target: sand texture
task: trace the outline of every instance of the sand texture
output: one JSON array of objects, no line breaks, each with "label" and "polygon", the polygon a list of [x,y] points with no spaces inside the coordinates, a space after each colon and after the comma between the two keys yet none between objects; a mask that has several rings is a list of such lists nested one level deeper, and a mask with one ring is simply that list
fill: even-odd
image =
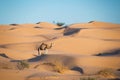
[{"label": "sand texture", "polygon": [[[93,21],[91,21],[87,23],[76,23],[72,24],[65,28],[61,28],[55,24],[50,23],[46,22],[41,22],[34,24],[18,24],[0,25],[0,79],[3,80],[120,80],[120,24],[116,24],[103,22]],[[53,43],[52,49],[48,49],[48,54],[38,55],[38,49],[41,44],[43,42],[47,44]]]}]

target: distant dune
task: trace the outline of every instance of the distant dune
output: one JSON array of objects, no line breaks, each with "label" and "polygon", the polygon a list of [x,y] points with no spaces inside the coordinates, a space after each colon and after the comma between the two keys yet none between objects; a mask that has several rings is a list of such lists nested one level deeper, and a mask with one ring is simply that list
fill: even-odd
[{"label": "distant dune", "polygon": [[99,28],[108,29],[112,29],[119,28],[120,26],[120,24],[107,23],[105,22],[91,21],[93,22],[83,23],[78,23],[70,25],[70,27],[72,27],[76,28],[74,27],[79,28],[77,27],[84,28],[94,28],[101,29]]}]

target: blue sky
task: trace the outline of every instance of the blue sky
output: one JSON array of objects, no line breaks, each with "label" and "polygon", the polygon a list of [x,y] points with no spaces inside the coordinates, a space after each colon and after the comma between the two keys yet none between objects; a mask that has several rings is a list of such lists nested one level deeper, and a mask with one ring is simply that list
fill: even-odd
[{"label": "blue sky", "polygon": [[4,24],[19,23],[34,23],[47,21],[45,22],[50,22],[52,23],[53,21],[58,22],[64,22],[67,24],[77,23],[81,23],[88,22],[93,20],[100,21],[116,23],[120,24],[120,0],[0,0],[0,24]]}]

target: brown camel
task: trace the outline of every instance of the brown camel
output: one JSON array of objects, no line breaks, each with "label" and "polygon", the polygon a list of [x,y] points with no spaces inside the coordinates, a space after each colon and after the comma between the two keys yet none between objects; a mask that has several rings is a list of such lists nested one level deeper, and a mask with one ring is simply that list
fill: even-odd
[{"label": "brown camel", "polygon": [[[38,55],[47,54],[48,53],[48,49],[52,48],[53,43],[52,45],[52,43],[49,45],[45,43],[42,43],[38,48]],[[43,53],[41,52],[44,51]]]}]

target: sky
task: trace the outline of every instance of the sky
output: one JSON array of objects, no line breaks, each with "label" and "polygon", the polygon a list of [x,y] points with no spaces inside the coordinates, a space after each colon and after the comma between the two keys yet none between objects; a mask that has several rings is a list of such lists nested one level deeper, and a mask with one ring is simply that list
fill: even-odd
[{"label": "sky", "polygon": [[0,24],[9,24],[18,23],[16,24],[29,23],[46,22],[51,22],[49,23],[58,22],[64,22],[67,24],[79,23],[83,23],[91,21],[98,21],[107,22],[116,23],[120,24],[120,0],[0,0]]}]

